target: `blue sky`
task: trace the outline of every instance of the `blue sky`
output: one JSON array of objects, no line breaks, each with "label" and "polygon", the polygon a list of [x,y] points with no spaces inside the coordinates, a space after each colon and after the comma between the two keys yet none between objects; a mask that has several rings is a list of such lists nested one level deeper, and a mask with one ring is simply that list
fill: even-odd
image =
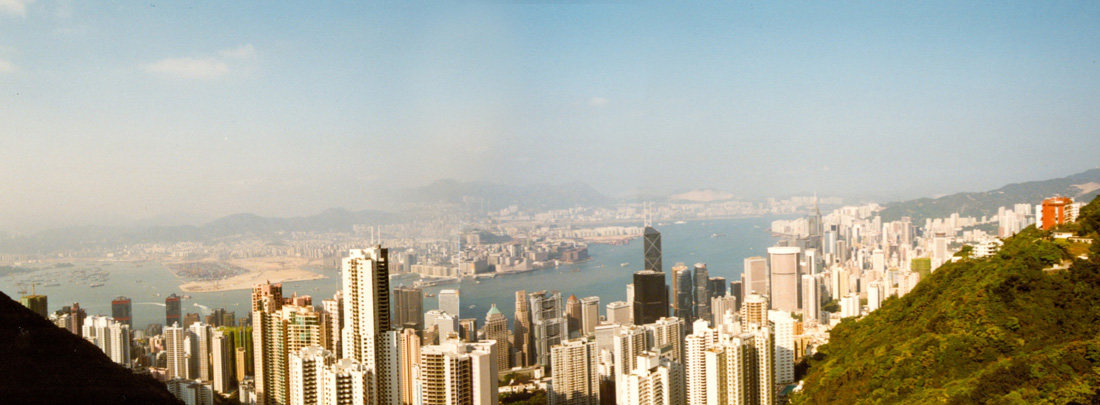
[{"label": "blue sky", "polygon": [[340,4],[232,2],[99,2],[0,0],[0,225],[0,230],[135,219],[178,213],[212,217],[243,211],[269,215],[305,215],[336,206],[358,209],[378,206],[393,189],[424,185],[442,177],[519,184],[583,181],[610,195],[626,195],[638,189],[665,191],[710,187],[749,197],[805,193],[902,198],[995,188],[1007,183],[1064,176],[1097,166],[1100,143],[1100,2],[968,2],[663,4],[643,2],[521,4],[517,2],[349,2]]}]

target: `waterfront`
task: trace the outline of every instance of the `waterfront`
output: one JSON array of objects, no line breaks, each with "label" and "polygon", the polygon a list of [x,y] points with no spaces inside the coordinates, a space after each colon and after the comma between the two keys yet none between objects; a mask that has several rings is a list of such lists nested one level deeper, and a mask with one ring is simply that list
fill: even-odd
[{"label": "waterfront", "polygon": [[[602,315],[608,302],[625,300],[625,285],[631,282],[632,272],[641,269],[642,259],[641,239],[635,239],[624,245],[590,244],[589,252],[593,259],[583,263],[517,274],[504,275],[425,288],[425,294],[437,294],[441,289],[458,288],[461,292],[462,318],[478,318],[480,326],[491,304],[495,303],[503,314],[511,319],[514,308],[514,291],[521,289],[531,292],[541,290],[560,290],[564,298],[572,294],[578,297],[600,296]],[[164,298],[173,293],[183,295],[179,288],[181,281],[160,263],[152,262],[75,262],[72,268],[54,268],[50,265],[28,266],[36,271],[0,277],[0,290],[14,299],[19,297],[17,280],[55,274],[60,286],[38,286],[37,292],[48,296],[49,310],[53,311],[77,301],[90,314],[110,315],[110,301],[120,295],[132,298],[135,328],[144,328],[147,323],[164,323]],[[773,217],[692,221],[656,225],[662,233],[664,271],[669,274],[676,261],[690,265],[699,262],[706,263],[711,277],[721,276],[731,280],[739,280],[744,257],[762,255],[776,240],[768,231]],[[211,309],[223,307],[236,313],[237,318],[245,318],[249,309],[249,289],[218,292],[191,292],[192,299],[182,301],[184,311],[205,314]],[[321,299],[329,299],[340,286],[340,275],[334,270],[310,269],[327,277],[323,279],[282,283],[284,294],[311,295],[317,305]],[[109,276],[102,287],[90,288],[84,283],[67,283],[69,273],[82,270],[91,271],[98,267]],[[438,307],[436,298],[424,297],[424,311]],[[401,284],[404,278],[397,278],[393,284]]]}]

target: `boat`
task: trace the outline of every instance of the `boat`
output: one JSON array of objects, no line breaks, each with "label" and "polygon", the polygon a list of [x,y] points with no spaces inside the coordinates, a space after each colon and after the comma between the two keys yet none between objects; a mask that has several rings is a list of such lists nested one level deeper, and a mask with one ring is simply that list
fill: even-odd
[{"label": "boat", "polygon": [[433,293],[428,293],[430,294],[426,294],[426,297],[433,297],[437,296]]},{"label": "boat", "polygon": [[619,265],[622,267],[626,267],[630,264],[628,262],[624,262]]},{"label": "boat", "polygon": [[186,295],[186,294],[181,297],[183,299],[190,299],[193,298],[189,295]]},{"label": "boat", "polygon": [[675,220],[674,224],[684,224],[687,222],[680,220],[676,221]]},{"label": "boat", "polygon": [[709,236],[712,238],[716,238],[728,236],[726,234],[722,233],[713,233],[713,234]]},{"label": "boat", "polygon": [[472,309],[476,307],[476,305],[471,305],[467,308],[470,309]]},{"label": "boat", "polygon": [[93,288],[97,287],[100,287],[104,285],[103,283],[92,283],[88,286]]}]

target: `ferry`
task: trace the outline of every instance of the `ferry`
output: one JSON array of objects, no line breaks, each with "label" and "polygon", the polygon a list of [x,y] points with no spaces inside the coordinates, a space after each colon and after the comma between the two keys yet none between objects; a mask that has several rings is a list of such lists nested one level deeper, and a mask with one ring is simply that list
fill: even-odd
[{"label": "ferry", "polygon": [[621,267],[625,267],[629,266],[629,262],[624,262],[620,264]]},{"label": "ferry", "polygon": [[103,283],[92,283],[88,286],[93,288],[97,287],[100,287],[104,285]]},{"label": "ferry", "polygon": [[680,224],[684,224],[687,222],[680,220],[678,221],[676,221],[673,223],[678,225]]}]

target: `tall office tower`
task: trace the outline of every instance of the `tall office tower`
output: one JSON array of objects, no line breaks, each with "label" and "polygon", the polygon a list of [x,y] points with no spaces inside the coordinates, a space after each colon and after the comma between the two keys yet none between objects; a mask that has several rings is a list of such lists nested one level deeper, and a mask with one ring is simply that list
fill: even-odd
[{"label": "tall office tower", "polygon": [[549,405],[596,405],[600,403],[599,380],[597,367],[599,350],[595,341],[583,339],[575,339],[565,341],[551,349],[551,373],[552,381],[549,391]]},{"label": "tall office tower", "polygon": [[867,298],[868,302],[868,312],[872,312],[880,307],[883,297],[883,292],[882,283],[875,281],[868,284]]},{"label": "tall office tower", "polygon": [[693,271],[694,288],[693,291],[694,295],[693,299],[695,304],[694,315],[698,318],[711,320],[710,301],[711,296],[709,276],[706,264],[702,263],[695,263]]},{"label": "tall office tower", "polygon": [[285,384],[285,364],[286,354],[283,337],[284,331],[279,313],[282,307],[283,301],[281,284],[255,284],[252,293],[252,315],[253,369],[257,404],[285,404],[287,396]]},{"label": "tall office tower", "polygon": [[[708,280],[710,281],[710,285],[709,289],[711,298],[723,296],[727,295],[727,291],[726,280],[724,277],[712,277]],[[713,308],[712,311],[713,314]]]},{"label": "tall office tower", "polygon": [[233,391],[236,386],[235,372],[234,368],[235,364],[235,356],[233,334],[221,328],[213,332],[211,339],[211,355],[212,377],[214,390],[220,393],[228,393]]},{"label": "tall office tower", "polygon": [[606,311],[607,311],[607,320],[609,323],[627,326],[628,325],[633,325],[633,320],[632,316],[633,312],[633,307],[630,303],[622,301],[616,301],[614,302],[608,303]]},{"label": "tall office tower", "polygon": [[713,318],[710,324],[717,328],[724,324],[726,315],[728,313],[737,314],[737,298],[731,295],[722,296],[711,298],[711,305]]},{"label": "tall office tower", "polygon": [[669,315],[668,289],[665,283],[665,275],[661,272],[650,270],[643,270],[634,273],[633,277],[634,285],[633,320],[635,324],[643,324],[655,322],[656,320]]},{"label": "tall office tower", "polygon": [[769,260],[771,279],[770,283],[771,291],[769,298],[772,308],[789,312],[797,312],[799,308],[800,271],[801,249],[797,247],[771,247],[767,249]]},{"label": "tall office tower", "polygon": [[334,353],[341,353],[340,337],[342,332],[343,312],[343,298],[341,290],[337,290],[332,299],[322,300],[322,320],[323,342],[322,347]]},{"label": "tall office tower", "polygon": [[[656,351],[664,353],[666,352],[671,354],[671,359],[678,363],[683,364],[684,352],[685,320],[674,317],[663,317],[652,323],[643,325],[647,332],[647,338],[648,346]],[[667,347],[665,351],[657,350]]]},{"label": "tall office tower", "polygon": [[120,322],[132,328],[132,313],[131,300],[126,297],[120,296],[112,301],[112,316],[116,322]]},{"label": "tall office tower", "polygon": [[767,262],[765,258],[757,256],[744,259],[744,267],[743,274],[745,277],[743,295],[747,296],[751,294],[770,295],[770,282],[768,272]]},{"label": "tall office tower", "polygon": [[421,288],[417,287],[406,287],[402,286],[393,288],[394,314],[395,317],[394,322],[394,328],[411,328],[417,330],[423,330],[424,326],[423,293]]},{"label": "tall office tower", "polygon": [[467,404],[485,405],[498,403],[498,372],[496,360],[497,352],[496,343],[488,341],[473,343],[462,342],[450,338],[441,344],[421,347],[420,373],[419,377],[422,405]]},{"label": "tall office tower", "polygon": [[190,374],[192,379],[199,379],[203,381],[212,381],[210,358],[211,350],[211,336],[212,328],[208,325],[200,322],[191,325],[188,329],[188,334],[190,342],[191,354],[190,365],[192,368]]},{"label": "tall office tower", "polygon": [[575,297],[577,296],[571,294],[566,301],[565,314],[567,322],[567,331],[566,336],[570,338],[576,338],[581,336],[581,321],[582,315],[580,301]]},{"label": "tall office tower", "polygon": [[20,301],[22,305],[45,318],[49,316],[48,312],[47,295],[40,295],[33,293],[30,295],[25,295],[21,296]]},{"label": "tall office tower", "polygon": [[185,339],[186,335],[183,328],[176,324],[164,328],[165,346],[165,350],[167,353],[167,375],[168,379],[179,378],[188,378],[188,368],[187,359],[185,351]]},{"label": "tall office tower", "polygon": [[769,304],[767,298],[753,294],[746,297],[745,301],[741,309],[741,322],[742,330],[748,330],[748,325],[754,323],[760,325],[767,325],[768,321],[768,312]]},{"label": "tall office tower", "polygon": [[594,335],[596,326],[600,325],[599,305],[600,301],[598,296],[592,296],[581,299],[581,328],[582,336]]},{"label": "tall office tower", "polygon": [[831,271],[831,285],[832,283],[831,299],[838,300],[845,296],[849,293],[849,272],[840,268],[836,268]]},{"label": "tall office tower", "polygon": [[531,321],[527,298],[527,294],[525,290],[520,290],[515,292],[515,307],[513,327],[513,343],[517,352],[517,359],[514,363],[516,366],[523,367],[529,366],[534,361],[534,357],[531,352],[530,334],[531,328]]},{"label": "tall office tower", "polygon": [[550,367],[550,348],[566,339],[566,327],[561,305],[562,299],[559,291],[542,291],[531,293],[530,300],[533,353],[536,359],[535,363],[543,367]]},{"label": "tall office tower", "polygon": [[421,345],[419,337],[416,330],[411,328],[406,328],[401,330],[399,341],[399,367],[401,394],[401,403],[404,405],[411,405],[415,403],[416,399],[416,392],[415,373],[420,364],[420,349]]},{"label": "tall office tower", "polygon": [[511,368],[511,349],[509,339],[508,321],[497,308],[494,303],[486,314],[485,329],[485,339],[496,341],[498,354],[497,358],[498,366],[498,370],[507,370]]},{"label": "tall office tower", "polygon": [[289,405],[306,405],[324,403],[324,370],[334,363],[336,359],[332,352],[314,344],[289,353],[288,368],[288,377]]},{"label": "tall office tower", "polygon": [[165,299],[166,311],[166,319],[165,326],[169,326],[178,323],[182,326],[183,325],[180,297],[173,293]]},{"label": "tall office tower", "polygon": [[477,334],[478,330],[476,318],[465,318],[463,319],[459,319],[459,335],[461,340],[468,342],[478,342]]},{"label": "tall office tower", "polygon": [[424,344],[437,344],[441,341],[446,340],[452,333],[461,336],[461,327],[459,319],[454,315],[438,310],[429,310],[425,315],[425,324],[426,330],[434,330],[435,334],[435,339],[426,339]]},{"label": "tall office tower", "polygon": [[652,405],[681,404],[685,403],[683,369],[681,365],[661,356],[654,352],[642,352],[637,357],[637,366],[626,378],[626,390],[628,394],[623,403],[631,405]]},{"label": "tall office tower", "polygon": [[460,317],[460,297],[459,290],[453,289],[442,289],[438,295],[438,308],[443,311],[453,315],[456,317]]},{"label": "tall office tower", "polygon": [[70,308],[71,319],[70,328],[70,332],[79,336],[81,336],[84,321],[87,315],[85,310],[81,309],[78,302],[74,302]]},{"label": "tall office tower", "polygon": [[788,312],[771,310],[768,315],[771,325],[774,338],[774,355],[775,383],[780,384],[794,383],[794,339],[793,341],[795,320]]},{"label": "tall office tower", "polygon": [[687,404],[703,404],[708,403],[707,390],[707,378],[704,353],[717,345],[719,337],[718,330],[710,328],[705,320],[700,319],[693,322],[693,332],[685,338],[685,358],[684,362],[685,368]]},{"label": "tall office tower", "polygon": [[628,397],[626,390],[626,376],[632,372],[637,364],[637,356],[648,349],[646,332],[644,328],[636,326],[621,326],[615,328],[612,333],[612,355],[614,363],[614,378],[616,390],[615,397],[615,403],[620,404],[625,403]]},{"label": "tall office tower", "polygon": [[365,398],[367,402],[377,404],[395,404],[400,403],[398,367],[398,337],[396,331],[391,330],[389,274],[388,267],[388,250],[377,246],[369,249],[353,249],[343,261],[343,276],[342,291],[344,295],[344,326],[341,338],[343,357],[354,359],[360,363],[368,378]]},{"label": "tall office tower", "polygon": [[687,321],[694,320],[694,285],[692,282],[691,271],[683,262],[677,262],[672,269],[672,315]]},{"label": "tall office tower", "polygon": [[820,288],[821,275],[811,275],[807,274],[802,276],[802,312],[804,321],[818,321],[820,318],[821,307]]},{"label": "tall office tower", "polygon": [[658,272],[663,272],[661,244],[661,236],[660,232],[650,226],[645,226],[643,233],[644,270],[652,270]]},{"label": "tall office tower", "polygon": [[[739,312],[742,301],[743,302],[745,294],[743,288],[743,281],[731,281],[729,284],[729,295],[735,297],[735,312]],[[744,278],[742,274],[742,279]]]},{"label": "tall office tower", "polygon": [[753,324],[749,326],[747,333],[753,335],[754,352],[755,356],[755,376],[757,399],[756,403],[762,405],[769,405],[775,403],[775,377],[774,366],[775,350],[774,337],[770,326],[764,326]]}]

